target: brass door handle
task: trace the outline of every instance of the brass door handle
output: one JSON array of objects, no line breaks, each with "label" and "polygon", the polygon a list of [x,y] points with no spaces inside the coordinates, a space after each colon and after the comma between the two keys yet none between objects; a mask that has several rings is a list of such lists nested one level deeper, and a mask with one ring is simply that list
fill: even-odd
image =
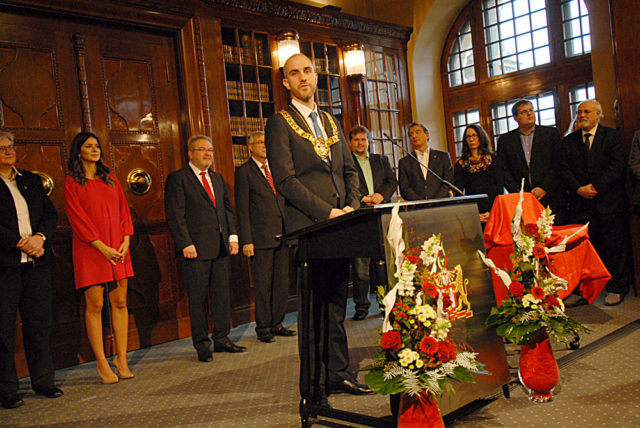
[{"label": "brass door handle", "polygon": [[47,197],[51,196],[52,193],[54,189],[54,182],[52,178],[47,174],[43,172],[33,170],[35,171],[32,172],[40,176]]},{"label": "brass door handle", "polygon": [[127,184],[130,191],[135,195],[140,196],[144,195],[150,191],[152,184],[152,179],[149,173],[144,170],[140,168],[135,168],[128,173],[127,180]]}]

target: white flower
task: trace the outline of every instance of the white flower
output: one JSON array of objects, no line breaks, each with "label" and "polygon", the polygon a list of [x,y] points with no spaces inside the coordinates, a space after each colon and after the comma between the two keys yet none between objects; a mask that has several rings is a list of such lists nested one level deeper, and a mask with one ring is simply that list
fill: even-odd
[{"label": "white flower", "polygon": [[522,301],[523,306],[526,308],[530,307],[532,305],[536,304],[540,302],[540,300],[535,298],[532,294],[531,295],[530,293],[523,296]]},{"label": "white flower", "polygon": [[423,262],[425,266],[430,267],[436,263],[438,255],[443,249],[442,243],[439,235],[433,235],[423,243],[422,250],[420,254],[420,258]]},{"label": "white flower", "polygon": [[547,207],[541,214],[537,222],[538,229],[540,234],[545,239],[551,237],[552,233],[552,227],[555,219],[555,215],[551,211],[550,207]]},{"label": "white flower", "polygon": [[451,327],[451,323],[448,319],[440,317],[436,319],[430,335],[438,340],[443,340],[447,337],[449,330]]},{"label": "white flower", "polygon": [[419,359],[417,360],[416,361],[416,366],[417,368],[421,368],[425,365],[424,364],[423,360]]},{"label": "white flower", "polygon": [[409,260],[405,260],[401,267],[400,271],[395,273],[395,276],[398,280],[397,286],[398,288],[398,293],[402,296],[412,296],[415,290],[413,282],[414,275],[416,270],[417,266],[412,264]]}]

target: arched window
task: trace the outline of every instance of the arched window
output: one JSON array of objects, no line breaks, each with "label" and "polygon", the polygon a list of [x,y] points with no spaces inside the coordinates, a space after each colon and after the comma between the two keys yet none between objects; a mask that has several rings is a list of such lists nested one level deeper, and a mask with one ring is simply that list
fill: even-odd
[{"label": "arched window", "polygon": [[443,51],[441,69],[449,152],[457,158],[461,152],[462,133],[466,125],[479,122],[494,139],[517,126],[511,115],[511,107],[517,99],[524,98],[532,101],[539,124],[556,126],[563,132],[568,126],[579,102],[595,97],[591,67],[591,43],[588,11],[583,0],[472,0],[462,11],[452,26]]}]

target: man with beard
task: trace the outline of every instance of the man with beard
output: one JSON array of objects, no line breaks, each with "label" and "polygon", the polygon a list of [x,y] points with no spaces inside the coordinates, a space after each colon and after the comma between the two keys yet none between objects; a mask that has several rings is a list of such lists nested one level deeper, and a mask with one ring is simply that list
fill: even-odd
[{"label": "man with beard", "polygon": [[[317,74],[311,60],[303,54],[295,54],[288,59],[283,68],[284,77],[283,84],[290,92],[292,99],[291,105],[269,119],[266,126],[266,138],[267,154],[276,189],[285,199],[285,230],[289,232],[351,212],[360,205],[357,172],[346,141],[336,119],[325,112],[319,110],[314,98],[317,84]],[[310,269],[312,309],[312,326],[316,326],[311,335],[311,346],[319,351],[320,361],[314,361],[315,351],[310,352],[313,385],[318,387],[312,393],[312,402],[328,405],[327,395],[333,391],[342,391],[354,394],[362,394],[372,392],[367,386],[359,383],[349,371],[348,345],[344,325],[349,267],[349,259],[311,260]]]},{"label": "man with beard", "polygon": [[621,303],[630,286],[633,277],[628,212],[628,202],[625,190],[625,151],[619,132],[598,123],[602,116],[602,106],[595,100],[589,100],[578,105],[577,122],[580,128],[566,137],[562,145],[561,170],[564,182],[569,193],[569,223],[589,223],[589,237],[612,277],[606,285],[605,305],[611,306]]}]

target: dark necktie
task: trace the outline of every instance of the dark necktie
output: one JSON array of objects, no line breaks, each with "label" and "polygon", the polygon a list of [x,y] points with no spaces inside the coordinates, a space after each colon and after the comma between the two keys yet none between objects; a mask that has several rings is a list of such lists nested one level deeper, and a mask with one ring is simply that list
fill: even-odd
[{"label": "dark necktie", "polygon": [[316,135],[317,138],[323,138],[322,128],[321,127],[318,121],[318,113],[314,111],[309,115],[312,120],[314,127],[314,131]]},{"label": "dark necktie", "polygon": [[216,203],[215,198],[213,192],[209,183],[206,179],[205,176],[207,173],[203,171],[204,172],[200,172],[202,183],[205,189],[212,201],[214,205],[214,207],[216,207]]},{"label": "dark necktie", "polygon": [[263,169],[268,182],[274,193],[275,194],[277,194],[276,191],[274,184],[273,178],[266,163],[263,163],[262,165],[262,169]]},{"label": "dark necktie", "polygon": [[586,149],[589,151],[591,147],[590,143],[590,139],[591,135],[590,133],[585,133],[584,136],[584,141]]}]

